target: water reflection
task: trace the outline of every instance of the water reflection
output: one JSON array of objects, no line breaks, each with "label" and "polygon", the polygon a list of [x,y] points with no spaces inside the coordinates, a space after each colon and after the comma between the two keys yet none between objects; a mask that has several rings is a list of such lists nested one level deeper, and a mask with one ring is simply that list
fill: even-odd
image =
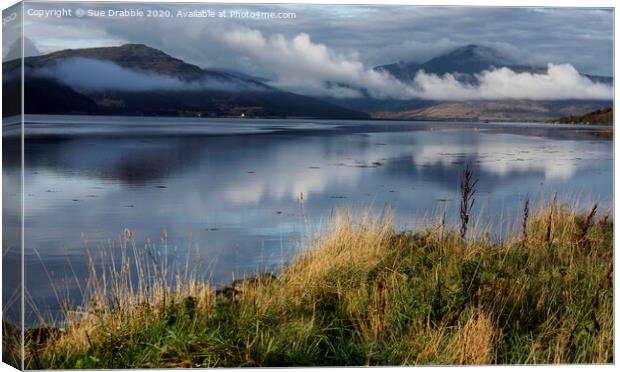
[{"label": "water reflection", "polygon": [[[65,275],[70,261],[78,279],[84,276],[84,247],[107,243],[107,239],[116,239],[125,227],[131,228],[139,242],[158,239],[166,230],[171,246],[177,246],[180,257],[192,247],[198,247],[203,260],[211,265],[208,273],[217,282],[230,280],[232,274],[272,269],[299,247],[300,236],[308,229],[307,218],[313,226],[325,221],[331,209],[344,206],[380,210],[387,205],[393,207],[398,227],[412,226],[439,210],[455,208],[460,173],[466,163],[471,166],[480,180],[479,207],[487,219],[497,221],[516,214],[517,203],[527,194],[538,195],[541,189],[578,196],[584,201],[597,200],[610,209],[612,193],[612,142],[573,128],[532,129],[526,126],[462,126],[444,124],[402,124],[334,122],[308,123],[296,128],[293,122],[246,121],[250,126],[239,133],[219,132],[204,122],[192,131],[177,122],[184,130],[162,134],[151,126],[139,136],[99,127],[107,124],[70,124],[55,123],[55,135],[47,125],[43,134],[34,125],[26,141],[26,184],[27,288],[38,307],[50,310],[56,309],[48,283],[68,288],[71,295],[77,297],[74,283]],[[43,271],[34,250],[40,253],[50,274]],[[300,214],[302,198],[305,217]],[[100,134],[85,136],[83,131]],[[221,129],[221,121],[213,125]]]}]

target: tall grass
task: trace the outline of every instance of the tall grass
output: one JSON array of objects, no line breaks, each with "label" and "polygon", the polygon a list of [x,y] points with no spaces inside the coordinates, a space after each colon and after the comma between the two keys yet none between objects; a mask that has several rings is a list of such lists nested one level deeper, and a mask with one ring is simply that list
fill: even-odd
[{"label": "tall grass", "polygon": [[198,279],[189,261],[184,265],[173,265],[147,248],[138,248],[128,230],[119,249],[91,252],[91,273],[84,306],[73,313],[64,329],[42,334],[34,329],[27,333],[26,368],[99,368],[264,366],[476,364],[569,363],[613,363],[612,225],[607,217],[598,217],[596,205],[585,215],[578,214],[575,209],[556,200],[533,210],[528,200],[524,205],[523,230],[499,244],[472,230],[464,240],[461,226],[445,227],[445,221],[420,231],[393,231],[390,217],[354,216],[344,210],[333,214],[325,232],[275,277],[267,275],[232,283],[228,290],[218,291],[206,281]]}]

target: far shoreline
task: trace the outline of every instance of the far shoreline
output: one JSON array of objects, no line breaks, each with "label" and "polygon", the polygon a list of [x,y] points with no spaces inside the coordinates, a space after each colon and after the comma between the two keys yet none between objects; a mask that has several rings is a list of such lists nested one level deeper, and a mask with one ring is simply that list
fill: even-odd
[{"label": "far shoreline", "polygon": [[[429,130],[459,128],[474,130],[518,130],[525,135],[528,131],[545,130],[562,130],[588,132],[595,136],[613,140],[613,125],[593,124],[559,124],[543,122],[490,122],[474,121],[367,119],[364,120],[336,119],[227,117],[200,118],[194,117],[131,116],[85,115],[58,115],[27,114],[23,118],[25,136],[32,139],[72,138],[76,137],[149,138],[207,136],[211,137],[222,136],[293,134],[300,136],[307,135],[332,135],[357,132],[374,132],[412,130]],[[3,118],[3,137],[9,141],[20,138],[22,134],[22,116]],[[135,121],[135,127],[131,126],[131,121]]]},{"label": "far shoreline", "polygon": [[[54,118],[68,117],[99,118],[155,118],[164,120],[185,119],[190,119],[198,121],[221,120],[236,120],[240,121],[249,120],[275,120],[290,121],[294,120],[307,121],[317,121],[374,122],[414,123],[479,124],[483,125],[487,124],[500,125],[505,124],[554,126],[558,125],[567,126],[601,128],[613,127],[614,123],[570,123],[558,122],[554,120],[540,121],[487,120],[478,120],[455,118],[429,119],[431,118],[401,119],[374,117],[367,119],[343,118],[300,117],[259,116],[247,116],[243,117],[237,116],[177,116],[143,115],[134,114],[116,115],[73,113],[56,113],[52,114],[23,114],[24,122],[28,122],[34,118],[41,118],[45,117]],[[8,125],[20,123],[22,115],[15,115],[13,116],[3,117],[3,125]]]}]

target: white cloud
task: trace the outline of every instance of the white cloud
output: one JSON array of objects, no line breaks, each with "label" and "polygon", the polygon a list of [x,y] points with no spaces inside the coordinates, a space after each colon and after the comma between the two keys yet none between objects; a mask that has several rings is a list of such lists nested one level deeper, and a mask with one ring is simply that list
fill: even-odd
[{"label": "white cloud", "polygon": [[[288,39],[280,33],[267,38],[260,31],[248,29],[238,29],[225,34],[223,38],[230,48],[251,58],[256,63],[269,70],[277,77],[273,84],[284,89],[290,89],[301,93],[330,95],[339,97],[357,95],[355,88],[363,88],[376,97],[404,97],[411,93],[411,88],[401,83],[386,73],[367,69],[356,54],[344,55],[333,51],[323,44],[313,42],[308,34],[301,33],[292,38]],[[336,82],[341,85],[328,84]]]},{"label": "white cloud", "polygon": [[419,72],[413,83],[418,89],[418,97],[433,100],[452,100],[456,101],[478,99],[523,99],[546,100],[575,99],[598,99],[605,100],[613,98],[613,86],[602,83],[597,83],[582,75],[572,66],[567,64],[559,65],[549,64],[545,73],[515,72],[507,68],[503,68],[486,71],[476,75],[480,85],[472,85],[461,83],[451,73],[441,76]]},{"label": "white cloud", "polygon": [[[377,71],[363,63],[359,53],[341,53],[321,43],[314,42],[308,34],[302,33],[289,37],[278,33],[266,35],[261,31],[244,27],[233,27],[218,34],[219,48],[231,52],[275,77],[270,84],[280,88],[302,94],[342,98],[360,96],[363,91],[376,98],[409,99],[415,98],[446,101],[514,99],[552,100],[573,99],[591,99],[612,100],[614,91],[611,85],[595,82],[580,74],[571,64],[549,64],[546,71],[539,73],[517,72],[504,68],[484,71],[477,75],[477,84],[462,83],[454,74],[436,75],[419,72],[412,83],[401,82],[385,72]],[[171,77],[148,74],[123,68],[108,62],[76,59],[67,61],[48,72],[71,85],[91,89],[120,88],[124,90],[142,91],[153,89],[201,89],[206,88],[227,90],[248,89],[244,87],[225,86],[220,80],[190,84]],[[437,47],[446,47],[452,43],[447,39]],[[507,51],[511,48],[494,45],[493,47]]]},{"label": "white cloud", "polygon": [[446,74],[441,76],[419,72],[412,84],[404,83],[383,72],[366,67],[360,60],[358,54],[341,54],[320,43],[313,42],[308,34],[302,33],[290,38],[278,33],[267,38],[261,31],[244,28],[230,31],[223,35],[223,40],[230,49],[249,58],[262,68],[267,69],[276,77],[272,84],[281,88],[305,94],[339,97],[353,97],[361,95],[360,89],[366,90],[372,97],[403,99],[419,98],[437,100],[534,99],[554,100],[567,99],[613,99],[613,88],[609,85],[594,82],[580,74],[573,66],[566,64],[559,65],[549,64],[546,72],[542,73],[514,72],[506,67],[482,72],[476,76],[479,84],[462,83],[453,74]]}]

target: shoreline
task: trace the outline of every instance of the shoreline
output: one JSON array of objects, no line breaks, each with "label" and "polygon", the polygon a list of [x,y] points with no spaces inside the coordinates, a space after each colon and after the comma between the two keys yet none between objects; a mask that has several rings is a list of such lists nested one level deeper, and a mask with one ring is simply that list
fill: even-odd
[{"label": "shoreline", "polygon": [[[27,365],[31,368],[87,368],[339,365],[357,365],[606,363],[613,362],[613,318],[612,267],[608,258],[613,252],[613,225],[608,216],[598,216],[596,206],[581,216],[571,206],[553,202],[531,211],[527,202],[522,217],[526,229],[502,243],[494,243],[478,232],[465,230],[466,237],[441,223],[420,231],[393,231],[390,220],[339,213],[330,222],[328,231],[277,276],[271,274],[240,280],[219,291],[190,275],[175,288],[166,287],[164,274],[148,278],[141,292],[130,294],[126,286],[111,292],[102,287],[90,288],[94,296],[83,308],[90,316],[70,321],[65,332],[46,326],[27,333]],[[160,344],[157,348],[144,347],[144,342]],[[122,283],[127,272],[121,272],[117,278]]]}]

